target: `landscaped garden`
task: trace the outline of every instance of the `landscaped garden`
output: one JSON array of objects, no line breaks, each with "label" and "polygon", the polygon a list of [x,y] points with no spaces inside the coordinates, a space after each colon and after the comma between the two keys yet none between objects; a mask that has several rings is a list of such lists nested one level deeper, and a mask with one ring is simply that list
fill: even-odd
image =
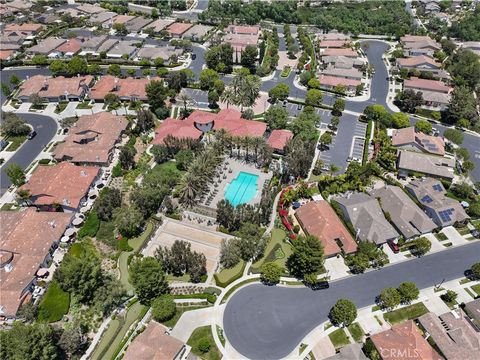
[{"label": "landscaped garden", "polygon": [[340,348],[346,345],[350,344],[350,340],[346,334],[344,329],[340,328],[336,330],[329,334],[329,337],[331,341],[335,348],[336,349]]},{"label": "landscaped garden", "polygon": [[292,249],[290,244],[286,240],[287,237],[285,231],[281,229],[273,229],[271,234],[271,238],[264,251],[265,256],[252,264],[251,270],[254,274],[260,272],[260,269],[263,264],[269,262],[273,262],[285,269],[286,267],[285,265],[288,258],[292,253]]},{"label": "landscaped garden", "polygon": [[355,341],[356,342],[362,342],[364,334],[363,330],[359,324],[358,323],[354,323],[348,326],[348,330]]},{"label": "landscaped garden", "polygon": [[188,345],[192,347],[192,353],[198,356],[202,359],[209,360],[219,360],[222,356],[215,344],[215,342],[211,332],[211,326],[203,326],[205,327],[200,327],[194,330],[187,342]]},{"label": "landscaped garden", "polygon": [[215,281],[218,286],[225,287],[242,276],[245,266],[245,262],[242,260],[236,265],[231,268],[227,268],[223,269],[218,273],[214,275]]},{"label": "landscaped garden", "polygon": [[384,314],[384,319],[392,325],[399,323],[405,320],[414,319],[429,312],[425,305],[421,302],[413,304]]},{"label": "landscaped garden", "polygon": [[58,321],[62,319],[64,315],[68,313],[70,302],[70,297],[69,293],[62,290],[59,284],[55,279],[50,284],[38,307],[38,321],[43,322],[47,322],[49,323]]}]

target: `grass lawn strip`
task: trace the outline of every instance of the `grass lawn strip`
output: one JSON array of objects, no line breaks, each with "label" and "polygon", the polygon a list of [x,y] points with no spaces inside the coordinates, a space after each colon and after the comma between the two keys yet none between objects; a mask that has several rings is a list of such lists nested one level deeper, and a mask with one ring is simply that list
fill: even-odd
[{"label": "grass lawn strip", "polygon": [[221,302],[222,303],[226,302],[226,301],[229,297],[235,291],[239,288],[249,283],[255,282],[259,282],[259,279],[255,278],[253,279],[249,279],[238,284],[234,286],[229,290],[227,292],[222,299]]},{"label": "grass lawn strip", "polygon": [[169,328],[173,328],[176,324],[180,318],[183,313],[193,310],[201,309],[209,306],[211,305],[205,305],[181,306],[177,305],[175,315],[170,319],[166,321],[162,322],[162,324]]},{"label": "grass lawn strip", "polygon": [[62,290],[59,284],[55,279],[50,284],[42,300],[39,305],[38,312],[38,320],[41,322],[47,322],[49,323],[61,320],[66,313],[68,312],[70,303],[70,297],[69,293]]},{"label": "grass lawn strip", "polygon": [[100,342],[97,346],[92,356],[92,360],[99,359],[109,359],[113,356],[116,351],[119,344],[120,344],[127,333],[130,327],[143,314],[145,314],[145,310],[149,308],[142,305],[138,302],[135,302],[128,310],[123,322],[120,319],[120,328],[115,332],[108,332],[108,330],[102,338]]},{"label": "grass lawn strip", "polygon": [[471,286],[471,289],[478,295],[476,296],[480,296],[480,283],[479,285],[475,285]]},{"label": "grass lawn strip", "polygon": [[354,323],[348,326],[348,330],[355,341],[356,342],[362,342],[363,338],[364,332],[360,325],[358,323]]},{"label": "grass lawn strip", "polygon": [[218,273],[214,275],[216,283],[218,286],[225,287],[242,276],[245,266],[245,262],[241,260],[238,264],[233,267],[229,269],[224,269],[222,270]]},{"label": "grass lawn strip", "polygon": [[20,135],[22,136],[14,136],[6,138],[5,141],[6,139],[9,143],[8,147],[4,150],[9,152],[17,150],[26,140],[28,138],[24,135]]},{"label": "grass lawn strip", "polygon": [[[219,360],[222,356],[215,344],[215,342],[211,332],[211,326],[208,325],[195,329],[190,337],[186,343],[192,347],[191,351],[202,359],[211,360]],[[199,342],[204,339],[208,339],[210,344],[210,348],[208,352],[202,353],[198,348]]]},{"label": "grass lawn strip", "polygon": [[280,266],[285,269],[285,265],[288,258],[292,253],[291,247],[288,243],[284,242],[286,235],[284,230],[275,228],[277,229],[273,229],[270,241],[269,241],[265,250],[265,256],[253,264],[252,263],[251,271],[255,273],[260,272],[260,267],[266,262],[272,261]]},{"label": "grass lawn strip", "polygon": [[420,303],[413,304],[400,309],[389,312],[384,314],[384,319],[392,325],[399,323],[405,320],[415,319],[424,314],[429,312],[423,302],[418,302]]},{"label": "grass lawn strip", "polygon": [[329,334],[329,337],[331,341],[335,348],[336,349],[340,348],[346,345],[350,344],[350,340],[346,334],[344,329],[341,328],[336,330]]},{"label": "grass lawn strip", "polygon": [[476,298],[475,294],[468,288],[464,288],[465,291],[474,299]]}]

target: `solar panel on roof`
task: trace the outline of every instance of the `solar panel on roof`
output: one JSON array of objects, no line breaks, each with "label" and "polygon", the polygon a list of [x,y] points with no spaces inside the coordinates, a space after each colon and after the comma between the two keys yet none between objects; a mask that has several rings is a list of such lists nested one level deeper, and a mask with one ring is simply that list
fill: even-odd
[{"label": "solar panel on roof", "polygon": [[442,188],[440,184],[435,184],[431,187],[436,191],[442,191]]},{"label": "solar panel on roof", "polygon": [[429,195],[426,195],[420,200],[425,203],[429,203],[433,201]]}]

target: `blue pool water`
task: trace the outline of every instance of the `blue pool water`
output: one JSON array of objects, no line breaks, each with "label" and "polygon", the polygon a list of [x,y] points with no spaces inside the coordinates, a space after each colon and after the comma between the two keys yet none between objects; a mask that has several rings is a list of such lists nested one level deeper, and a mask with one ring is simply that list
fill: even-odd
[{"label": "blue pool water", "polygon": [[240,172],[238,176],[229,184],[225,192],[225,198],[234,206],[241,204],[246,203],[253,199],[257,190],[257,181],[259,176],[252,174],[244,172]]}]

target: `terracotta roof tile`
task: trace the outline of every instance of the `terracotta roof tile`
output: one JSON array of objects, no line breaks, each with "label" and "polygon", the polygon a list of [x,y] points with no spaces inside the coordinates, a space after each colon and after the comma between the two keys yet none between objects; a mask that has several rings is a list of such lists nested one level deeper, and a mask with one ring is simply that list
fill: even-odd
[{"label": "terracotta roof tile", "polygon": [[392,146],[402,146],[412,144],[417,147],[424,152],[430,153],[443,156],[445,153],[445,146],[444,141],[442,137],[438,137],[427,135],[421,132],[417,132],[413,126],[407,128],[397,129],[393,130],[392,139]]},{"label": "terracotta roof tile", "polygon": [[91,89],[90,98],[96,100],[103,100],[105,96],[109,93],[117,94],[120,98],[125,97],[134,97],[141,100],[147,100],[147,97],[145,88],[147,84],[154,80],[162,80],[159,78],[138,78],[140,79],[130,77],[123,79],[109,75],[105,75],[100,78]]},{"label": "terracotta roof tile", "polygon": [[270,135],[267,143],[274,149],[279,150],[283,150],[285,147],[287,142],[292,138],[293,138],[293,133],[289,130],[273,130]]},{"label": "terracotta roof tile", "polygon": [[86,88],[93,82],[93,77],[89,75],[77,77],[67,78],[61,76],[53,78],[54,77],[48,77],[41,75],[35,75],[26,80],[20,87],[20,91],[17,97],[27,97],[33,94],[37,94],[41,97],[57,97],[64,96],[66,92],[71,95],[81,96],[82,94],[86,92]]},{"label": "terracotta roof tile", "polygon": [[168,26],[167,31],[168,32],[172,35],[181,35],[187,31],[187,30],[193,26],[193,24],[188,23],[184,23],[176,22]]}]

